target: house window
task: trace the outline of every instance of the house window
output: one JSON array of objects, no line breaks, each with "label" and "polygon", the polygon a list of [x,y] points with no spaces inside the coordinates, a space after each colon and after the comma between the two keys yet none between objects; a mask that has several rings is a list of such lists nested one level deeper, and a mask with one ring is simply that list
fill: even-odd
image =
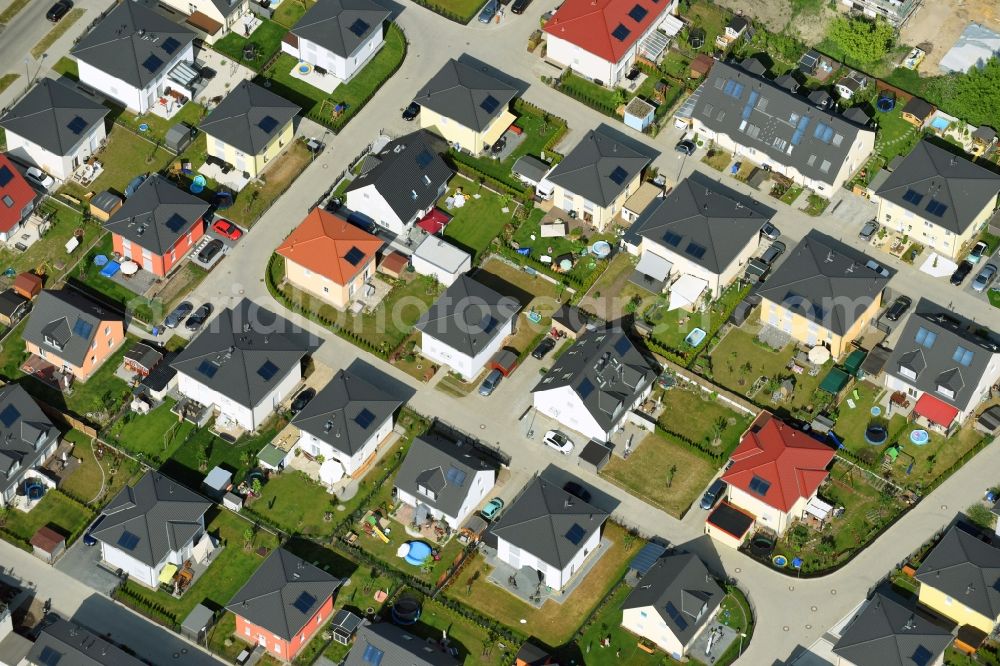
[{"label": "house window", "polygon": [[244,632],[246,636],[250,636],[251,634],[251,629],[249,625],[248,625],[244,627]]},{"label": "house window", "polygon": [[433,500],[437,500],[437,495],[435,491],[422,485],[418,485],[418,492],[427,497]]},{"label": "house window", "polygon": [[646,611],[640,611],[640,615],[642,618],[646,618],[648,615]]},{"label": "house window", "polygon": [[96,340],[91,343],[91,349],[96,349],[97,343],[96,345]]},{"label": "house window", "polygon": [[329,287],[325,286],[323,288],[324,293],[329,293]]}]

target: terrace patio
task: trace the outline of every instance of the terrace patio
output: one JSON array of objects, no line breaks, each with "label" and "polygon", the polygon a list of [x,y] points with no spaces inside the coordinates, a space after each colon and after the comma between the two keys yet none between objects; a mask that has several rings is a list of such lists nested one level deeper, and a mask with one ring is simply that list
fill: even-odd
[{"label": "terrace patio", "polygon": [[291,77],[318,89],[328,95],[332,94],[337,87],[343,82],[343,80],[321,68],[300,61],[295,64],[289,73]]},{"label": "terrace patio", "polygon": [[72,385],[76,377],[70,372],[65,371],[61,368],[32,353],[21,366],[21,372],[30,375],[54,389],[64,391],[68,394],[72,394]]}]

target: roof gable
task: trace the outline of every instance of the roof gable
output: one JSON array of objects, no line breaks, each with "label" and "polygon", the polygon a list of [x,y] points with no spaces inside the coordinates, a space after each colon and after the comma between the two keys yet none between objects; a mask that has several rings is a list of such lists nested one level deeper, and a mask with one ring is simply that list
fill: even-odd
[{"label": "roof gable", "polygon": [[381,239],[348,222],[342,218],[319,207],[312,210],[300,224],[275,251],[287,259],[329,279],[339,285],[347,285],[373,261],[384,243]]},{"label": "roof gable", "polygon": [[371,0],[318,0],[299,20],[292,29],[291,33],[303,39],[311,41],[343,58],[348,58],[377,31],[381,31],[383,24],[390,16],[390,12],[382,6]]},{"label": "roof gable", "polygon": [[190,232],[199,224],[204,224],[203,217],[210,206],[207,202],[179,188],[158,173],[147,178],[105,224],[104,228],[140,247],[160,256],[168,254],[181,238]]},{"label": "roof gable", "polygon": [[462,273],[419,319],[416,326],[424,335],[434,338],[464,354],[474,356],[505,330],[506,323],[516,316],[521,307],[516,299],[503,295]]},{"label": "roof gable", "polygon": [[542,29],[547,33],[567,41],[609,62],[617,63],[647,31],[654,24],[658,22],[671,3],[658,0],[566,0]]},{"label": "roof gable", "polygon": [[35,300],[33,308],[23,331],[23,339],[73,365],[80,366],[89,352],[91,343],[105,321],[123,322],[122,316],[109,310],[81,293],[69,287],[58,290],[43,290]]},{"label": "roof gable", "polygon": [[104,119],[111,112],[108,108],[59,81],[43,78],[0,119],[0,124],[8,133],[18,135],[57,155],[66,156],[79,144],[86,139],[95,128],[103,125]]},{"label": "roof gable", "polygon": [[613,130],[602,124],[596,130],[591,130],[551,172],[546,179],[573,194],[582,197],[603,207],[610,205],[622,192],[626,191],[631,184],[652,161],[651,155],[640,153],[635,146],[628,145],[611,134]]},{"label": "roof gable", "polygon": [[[499,465],[469,442],[452,440],[436,432],[432,432],[415,438],[396,476],[395,486],[415,497],[421,503],[444,512],[448,516],[456,517],[473,487],[473,478],[482,471],[490,472],[494,482]],[[421,491],[421,487],[431,490],[434,496]]]},{"label": "roof gable", "polygon": [[300,107],[271,91],[248,80],[243,80],[231,89],[219,105],[212,110],[199,126],[207,134],[241,151],[254,155],[260,155],[275,138],[280,135],[297,114],[301,111]]},{"label": "roof gable", "polygon": [[485,67],[478,69],[468,64],[452,59],[443,66],[416,95],[414,101],[424,107],[454,120],[464,126],[477,131],[484,130],[509,107],[509,103],[518,93],[517,89],[488,73]]}]

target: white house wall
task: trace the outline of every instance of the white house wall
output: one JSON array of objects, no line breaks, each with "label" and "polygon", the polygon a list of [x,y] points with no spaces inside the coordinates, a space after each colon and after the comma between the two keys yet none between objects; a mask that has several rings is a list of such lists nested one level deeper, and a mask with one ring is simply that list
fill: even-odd
[{"label": "white house wall", "polygon": [[512,332],[512,318],[498,328],[489,344],[474,357],[458,351],[423,331],[421,338],[421,354],[431,360],[447,366],[462,376],[465,381],[470,381],[476,378],[492,357],[502,346],[504,341]]},{"label": "white house wall", "polygon": [[454,283],[458,276],[469,271],[471,267],[471,257],[466,258],[455,272],[448,271],[415,254],[411,258],[411,263],[415,272],[421,275],[433,276],[438,282],[446,287]]},{"label": "white house wall", "polygon": [[685,647],[669,628],[653,606],[648,607],[623,609],[622,627],[635,634],[653,642],[678,661],[684,656]]},{"label": "white house wall", "polygon": [[[78,60],[80,82],[99,93],[119,101],[129,109],[144,114],[156,100],[166,87],[167,76],[176,64],[182,61],[194,62],[194,43],[190,43],[162,68],[161,73],[142,89],[137,88],[128,83],[110,75],[82,60]],[[170,84],[176,88],[179,84]]]},{"label": "white house wall", "polygon": [[578,394],[569,386],[563,386],[558,388],[533,392],[533,404],[536,410],[558,421],[565,426],[590,438],[604,441],[608,440],[610,433],[600,426],[584,405]]},{"label": "white house wall", "polygon": [[243,405],[200,382],[200,381],[182,372],[178,372],[178,391],[183,395],[204,405],[213,405],[218,408],[221,414],[235,421],[246,429],[255,430],[291,392],[301,379],[301,367],[296,363],[293,367],[268,395],[252,408]]},{"label": "white house wall", "polygon": [[560,590],[567,584],[574,573],[579,570],[587,556],[597,549],[600,543],[601,531],[597,529],[572,559],[562,570],[541,560],[531,553],[523,549],[518,548],[498,536],[497,556],[500,560],[518,568],[527,566],[543,574],[547,586]]},{"label": "white house wall", "polygon": [[62,180],[69,178],[74,169],[74,157],[77,165],[84,163],[85,159],[97,152],[101,143],[107,137],[103,121],[95,125],[87,135],[81,138],[77,145],[65,155],[57,155],[9,130],[7,132],[7,153],[33,164],[56,178]]},{"label": "white house wall", "polygon": [[340,79],[345,81],[351,79],[378,51],[384,43],[383,27],[381,26],[347,58],[341,56],[310,40],[298,37],[298,49],[282,43],[282,49],[304,61],[320,67]]},{"label": "white house wall", "polygon": [[672,266],[670,275],[675,278],[687,274],[706,280],[713,299],[718,298],[722,292],[739,274],[741,269],[756,253],[760,246],[760,239],[759,235],[749,242],[720,274],[691,261],[683,255],[674,252],[644,237],[637,252],[640,256],[645,252],[649,252],[670,262]]},{"label": "white house wall", "polygon": [[454,530],[458,530],[476,507],[480,505],[493,488],[496,480],[495,472],[488,470],[480,470],[474,477],[464,500],[456,515],[450,515],[426,503],[426,499],[419,495],[415,495],[402,489],[397,486],[397,499],[404,504],[413,507],[423,504],[435,519],[443,520]]},{"label": "white house wall", "polygon": [[362,216],[395,234],[402,234],[407,221],[401,220],[377,190],[373,184],[362,188],[347,192],[345,204],[349,210]]},{"label": "white house wall", "polygon": [[[986,370],[980,375],[979,380],[967,403],[964,407],[959,406],[959,413],[955,419],[960,423],[964,423],[969,417],[975,413],[979,405],[988,397],[991,387],[1000,380],[1000,355],[994,355],[988,364]],[[904,379],[885,372],[885,384],[887,389],[891,391],[901,391],[907,393],[914,401],[920,398],[924,392],[916,388]],[[929,392],[932,396],[944,400],[942,396]]]},{"label": "white house wall", "polygon": [[378,445],[391,433],[393,426],[393,421],[391,415],[352,457],[348,455],[322,440],[307,432],[302,432],[299,440],[296,446],[314,456],[321,455],[326,459],[335,459],[341,464],[348,475],[352,475],[376,452]]}]

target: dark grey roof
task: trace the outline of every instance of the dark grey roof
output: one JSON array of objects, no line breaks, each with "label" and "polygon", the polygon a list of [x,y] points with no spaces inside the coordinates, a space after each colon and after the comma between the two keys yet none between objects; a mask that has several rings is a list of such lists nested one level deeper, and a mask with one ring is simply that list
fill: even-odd
[{"label": "dark grey roof", "polygon": [[901,113],[907,113],[923,121],[933,112],[934,108],[930,103],[918,97],[912,96],[902,108]]},{"label": "dark grey roof", "polygon": [[997,139],[997,131],[986,125],[981,125],[974,130],[972,134],[973,138],[984,142],[989,143]]},{"label": "dark grey roof", "polygon": [[417,213],[428,209],[434,205],[453,174],[438,152],[439,141],[424,131],[417,131],[387,144],[379,155],[379,163],[373,168],[353,180],[345,192],[350,192],[372,184],[404,224],[412,220]]},{"label": "dark grey roof", "polygon": [[376,664],[380,666],[455,666],[458,662],[434,643],[426,641],[389,622],[382,622],[375,624],[364,623],[359,629],[353,646],[342,666],[372,666]]},{"label": "dark grey roof", "polygon": [[695,554],[681,554],[661,557],[644,575],[622,605],[623,610],[652,607],[683,646],[687,644],[701,628],[711,619],[726,593],[712,577],[703,562]]},{"label": "dark grey roof", "polygon": [[608,327],[587,332],[578,338],[571,348],[559,357],[552,367],[531,391],[536,392],[570,386],[599,425],[607,431],[619,421],[624,412],[657,376],[658,371],[639,351],[620,328]]},{"label": "dark grey roof", "polygon": [[486,128],[508,108],[510,102],[518,93],[517,89],[491,75],[485,69],[478,69],[468,64],[452,59],[443,66],[416,95],[414,101],[431,110],[478,132]]},{"label": "dark grey roof", "polygon": [[592,318],[587,311],[582,310],[572,305],[562,304],[552,315],[553,322],[557,323],[569,330],[577,333],[585,328]]},{"label": "dark grey roof", "polygon": [[101,511],[106,517],[98,528],[92,532],[93,537],[151,567],[158,564],[172,551],[180,549],[197,535],[203,528],[200,521],[212,505],[210,501],[179,483],[154,471],[148,471],[133,487],[124,487]]},{"label": "dark grey roof", "polygon": [[995,208],[1000,187],[1000,175],[923,139],[919,142],[877,191],[876,195],[909,211],[955,234],[962,234],[986,207]]},{"label": "dark grey roof", "polygon": [[26,298],[11,288],[0,292],[0,314],[10,318],[17,317],[21,311],[26,310],[30,305],[30,301]]},{"label": "dark grey roof", "polygon": [[300,107],[271,91],[248,80],[243,80],[233,87],[218,106],[214,108],[202,122],[199,127],[209,135],[248,154],[259,155],[296,115],[301,111]]},{"label": "dark grey roof", "polygon": [[21,473],[42,462],[45,449],[59,436],[59,432],[34,399],[18,384],[11,383],[0,388],[0,494],[5,493],[21,479]]},{"label": "dark grey roof", "polygon": [[52,79],[43,78],[0,119],[0,125],[8,132],[18,135],[56,155],[68,155],[90,132],[95,126],[103,123],[109,109],[70,87]]},{"label": "dark grey roof", "polygon": [[140,382],[141,386],[145,387],[153,391],[162,391],[166,389],[171,380],[176,376],[177,372],[171,365],[177,354],[176,352],[167,352],[161,362],[145,377]]},{"label": "dark grey roof", "polygon": [[229,602],[227,609],[256,625],[262,627],[287,640],[298,634],[340,586],[342,581],[281,547],[273,551]]},{"label": "dark grey roof", "polygon": [[[975,391],[989,364],[996,356],[998,348],[992,340],[977,335],[969,330],[968,326],[934,304],[921,300],[916,311],[909,318],[899,337],[897,342],[884,367],[886,373],[963,411],[980,398]],[[903,375],[905,369],[916,373],[916,379]],[[952,398],[938,389],[945,388],[953,392]]]},{"label": "dark grey roof", "polygon": [[312,353],[322,341],[317,337],[245,298],[237,306],[221,311],[177,357],[171,364],[176,370],[217,391],[241,405],[254,407],[272,391],[292,369],[298,366],[304,357]]},{"label": "dark grey roof", "polygon": [[516,299],[503,295],[462,273],[419,319],[416,326],[425,335],[432,337],[469,356],[475,356],[491,342],[506,322],[516,316],[521,307]]},{"label": "dark grey roof", "polygon": [[866,127],[870,122],[871,118],[862,106],[854,106],[844,110],[842,114],[848,120],[862,127]]},{"label": "dark grey roof", "polygon": [[870,258],[840,244],[835,247],[814,233],[803,238],[786,259],[763,285],[758,292],[761,296],[829,329],[836,334],[843,335],[882,291],[889,280],[866,265]]},{"label": "dark grey roof", "polygon": [[789,74],[783,74],[773,79],[776,85],[790,92],[794,93],[799,89],[800,85],[793,75]]},{"label": "dark grey roof", "polygon": [[401,405],[400,401],[382,389],[373,385],[361,377],[341,369],[291,422],[298,428],[329,444],[334,448],[350,456],[354,455]]},{"label": "dark grey roof", "polygon": [[[396,476],[395,486],[415,497],[422,503],[447,515],[456,517],[469,494],[474,476],[480,471],[490,470],[496,473],[498,466],[493,458],[484,454],[469,442],[452,440],[438,433],[431,432],[414,439]],[[433,497],[421,491],[421,487],[433,492]]]},{"label": "dark grey roof", "polygon": [[135,342],[125,353],[124,358],[132,360],[141,366],[147,369],[151,369],[163,359],[163,353],[147,343],[141,342]]},{"label": "dark grey roof", "polygon": [[536,182],[540,182],[551,167],[551,165],[532,155],[523,155],[512,165],[512,174],[519,175]]},{"label": "dark grey roof", "polygon": [[860,132],[865,131],[842,117],[819,109],[805,98],[791,93],[765,78],[758,77],[729,63],[717,62],[702,85],[692,116],[711,130],[726,134],[736,142],[755,149],[780,164],[794,167],[808,178],[831,183],[844,163]]},{"label": "dark grey roof", "polygon": [[35,344],[42,350],[51,353],[71,364],[80,367],[89,353],[91,344],[98,332],[101,321],[123,321],[122,316],[107,309],[74,289],[65,288],[58,290],[43,290],[35,300],[32,312],[23,331],[24,340]]},{"label": "dark grey roof", "polygon": [[517,662],[523,662],[528,666],[544,666],[549,663],[550,655],[545,650],[531,642],[525,642],[521,646],[516,655]]},{"label": "dark grey roof", "polygon": [[934,621],[918,609],[913,602],[903,603],[883,593],[876,593],[861,612],[850,622],[833,648],[834,653],[854,666],[925,666],[936,663],[953,639],[951,631]]},{"label": "dark grey roof", "polygon": [[157,255],[167,255],[178,241],[198,224],[203,224],[202,217],[210,206],[207,202],[188,192],[179,188],[159,174],[153,174],[145,180],[105,224],[104,228]]},{"label": "dark grey roof", "polygon": [[963,605],[990,618],[1000,617],[1000,549],[957,526],[952,526],[929,554],[916,572],[917,580],[951,597]]},{"label": "dark grey roof", "polygon": [[666,197],[654,202],[632,227],[630,231],[648,239],[675,254],[714,273],[721,273],[746,249],[747,245],[759,239],[761,229],[774,213],[757,202],[699,173],[695,172],[676,186]]},{"label": "dark grey roof", "polygon": [[496,536],[561,570],[570,562],[595,532],[599,532],[608,517],[607,513],[572,495],[559,486],[536,476],[522,490],[489,531]]},{"label": "dark grey roof", "polygon": [[762,76],[767,73],[767,68],[758,58],[750,56],[740,62],[740,67],[746,71],[758,76]]},{"label": "dark grey roof", "polygon": [[196,33],[137,2],[122,2],[117,5],[94,27],[78,41],[71,51],[72,55],[100,70],[137,88],[144,88],[159,75],[168,64],[193,41]]},{"label": "dark grey roof", "polygon": [[73,622],[58,617],[54,622],[44,625],[27,655],[27,662],[35,666],[143,666],[143,662],[112,643]]},{"label": "dark grey roof", "polygon": [[388,10],[372,0],[318,0],[299,20],[291,30],[292,34],[312,42],[344,58],[348,58],[377,30],[381,31],[383,23],[391,15]]},{"label": "dark grey roof", "polygon": [[226,17],[229,17],[243,6],[239,0],[212,0],[213,5],[217,8],[222,15]]},{"label": "dark grey roof", "polygon": [[585,198],[602,207],[610,205],[651,162],[653,156],[648,153],[639,152],[634,145],[628,145],[611,134],[612,130],[605,125],[600,125],[597,129],[591,130],[553,170],[547,179],[574,194]]},{"label": "dark grey roof", "polygon": [[750,26],[750,21],[746,17],[739,15],[734,15],[727,25],[727,27],[737,32],[741,31]]}]

